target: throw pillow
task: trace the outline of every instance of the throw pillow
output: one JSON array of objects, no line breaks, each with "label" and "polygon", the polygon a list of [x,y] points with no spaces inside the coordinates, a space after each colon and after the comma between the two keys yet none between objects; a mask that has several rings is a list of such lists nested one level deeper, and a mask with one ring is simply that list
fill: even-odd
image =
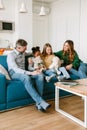
[{"label": "throw pillow", "polygon": [[0,64],[0,73],[4,74],[6,77],[6,79],[11,80],[11,79],[6,69]]}]

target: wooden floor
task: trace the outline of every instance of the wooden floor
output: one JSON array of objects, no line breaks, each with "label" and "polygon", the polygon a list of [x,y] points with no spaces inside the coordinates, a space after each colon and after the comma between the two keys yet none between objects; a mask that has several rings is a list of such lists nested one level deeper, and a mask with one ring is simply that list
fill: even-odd
[{"label": "wooden floor", "polygon": [[[0,113],[0,130],[86,130],[85,128],[81,126],[64,116],[60,114],[55,111],[55,106],[54,101],[52,101],[48,102],[52,104],[52,107],[45,113],[40,112],[36,110],[35,105],[30,106],[18,109],[13,110],[6,112]],[[74,96],[72,97],[71,97],[60,99],[61,100],[60,107],[65,110],[69,112],[83,120],[83,101],[80,97]]]}]

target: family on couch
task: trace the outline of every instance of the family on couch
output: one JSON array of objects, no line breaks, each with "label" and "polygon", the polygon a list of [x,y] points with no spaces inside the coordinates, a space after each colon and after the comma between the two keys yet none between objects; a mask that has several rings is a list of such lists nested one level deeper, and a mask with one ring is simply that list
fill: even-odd
[{"label": "family on couch", "polygon": [[[79,78],[83,78],[87,77],[86,73],[87,73],[86,65],[82,62],[81,61],[78,56],[75,50],[74,51],[74,46],[73,41],[69,40],[64,43],[64,46],[62,51],[58,52],[53,54],[52,49],[52,48],[50,44],[46,44],[49,45],[48,47],[44,49],[46,51],[46,55],[44,55],[44,50],[41,57],[46,66],[46,64],[44,61],[50,61],[47,63],[48,67],[45,69],[41,71],[40,69],[36,69],[33,71],[26,71],[25,68],[25,56],[28,54],[25,52],[27,48],[27,42],[25,40],[21,39],[20,39],[16,42],[16,46],[15,48],[12,52],[8,54],[7,59],[8,68],[10,75],[12,79],[17,79],[22,81],[27,91],[32,98],[36,103],[36,107],[37,109],[42,111],[46,111],[51,105],[45,101],[42,97],[43,93],[44,81],[44,76],[42,72],[43,72],[49,76],[56,74],[58,76],[60,75],[61,77],[60,73],[64,74],[63,75],[63,77],[70,78],[68,72],[70,73],[74,73],[74,74],[78,75]],[[63,60],[63,63],[61,63],[61,66],[63,66],[63,69],[64,70],[60,69],[61,67],[58,66],[59,68],[59,71],[57,72],[55,68],[49,68],[50,65],[52,60],[52,57],[54,57],[54,54],[62,60]],[[34,87],[32,79],[36,79],[35,80],[37,86],[37,89]],[[47,57],[51,56],[51,55],[53,56],[48,59]],[[50,71],[51,75],[49,75],[48,71],[49,73]],[[68,75],[68,77],[65,76]],[[83,70],[84,67],[84,72]],[[47,50],[48,48],[48,52]],[[64,73],[65,71],[65,75]]]}]

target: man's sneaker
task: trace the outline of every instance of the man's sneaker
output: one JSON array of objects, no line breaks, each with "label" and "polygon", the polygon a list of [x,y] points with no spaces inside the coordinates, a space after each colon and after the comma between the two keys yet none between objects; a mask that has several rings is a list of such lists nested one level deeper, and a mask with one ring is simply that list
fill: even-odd
[{"label": "man's sneaker", "polygon": [[40,105],[45,111],[49,109],[51,106],[52,105],[48,103],[43,101],[43,102],[40,103]]},{"label": "man's sneaker", "polygon": [[44,110],[41,106],[36,104],[36,108],[38,111],[45,112],[47,110]]}]

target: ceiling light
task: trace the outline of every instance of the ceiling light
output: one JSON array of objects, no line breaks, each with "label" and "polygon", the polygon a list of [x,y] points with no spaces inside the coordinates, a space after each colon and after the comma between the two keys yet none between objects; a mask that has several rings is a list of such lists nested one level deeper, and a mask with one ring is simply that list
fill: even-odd
[{"label": "ceiling light", "polygon": [[26,6],[24,2],[22,2],[21,5],[19,12],[22,13],[27,13],[27,11]]},{"label": "ceiling light", "polygon": [[2,0],[0,0],[0,9],[4,9],[4,6]]},{"label": "ceiling light", "polygon": [[39,15],[41,16],[45,16],[46,14],[45,7],[43,5],[43,0],[42,0],[42,4]]},{"label": "ceiling light", "polygon": [[45,16],[46,15],[45,8],[46,7],[42,6],[39,14],[41,16]]}]

